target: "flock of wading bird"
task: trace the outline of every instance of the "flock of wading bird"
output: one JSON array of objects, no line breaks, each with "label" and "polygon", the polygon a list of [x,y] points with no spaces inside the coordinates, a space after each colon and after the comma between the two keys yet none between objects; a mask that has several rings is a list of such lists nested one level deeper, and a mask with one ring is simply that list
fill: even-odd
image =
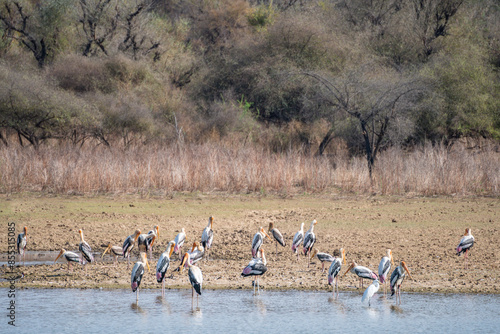
[{"label": "flock of wading bird", "polygon": [[[333,286],[333,297],[338,299],[339,291],[338,284],[339,276],[344,277],[349,271],[359,277],[361,289],[363,286],[363,279],[369,279],[373,281],[363,294],[362,302],[367,301],[370,306],[370,300],[379,289],[380,284],[384,284],[384,296],[387,292],[387,280],[391,267],[394,263],[391,250],[387,249],[387,254],[381,259],[377,273],[353,261],[344,274],[340,276],[342,264],[346,265],[345,249],[334,250],[333,256],[329,254],[320,252],[313,247],[316,241],[314,230],[317,221],[313,219],[308,230],[304,234],[304,223],[301,223],[300,229],[293,237],[291,249],[299,261],[299,248],[302,243],[302,251],[307,260],[308,268],[312,258],[316,257],[322,264],[322,273],[325,268],[325,263],[331,263],[327,273],[328,284]],[[159,226],[155,227],[145,235],[138,229],[131,235],[126,238],[122,247],[109,244],[102,254],[101,259],[108,251],[113,255],[115,266],[119,255],[127,259],[129,269],[131,252],[137,242],[140,260],[134,264],[131,274],[131,290],[136,293],[136,302],[138,302],[139,287],[146,268],[150,269],[147,257],[147,252],[152,258],[152,249],[155,241],[159,236]],[[202,292],[203,274],[197,264],[203,257],[208,257],[208,253],[213,243],[213,217],[209,217],[208,224],[202,231],[200,243],[194,242],[192,248],[184,253],[180,266],[173,271],[183,272],[184,268],[188,268],[188,275],[192,288],[192,303],[194,299],[194,291],[199,296]],[[251,248],[252,258],[247,266],[243,269],[241,277],[254,276],[253,286],[260,294],[259,277],[268,270],[265,254],[262,245],[266,237],[276,242],[276,256],[278,244],[285,247],[286,243],[281,232],[271,222],[267,233],[262,226],[253,238]],[[156,276],[157,282],[162,284],[162,297],[165,293],[165,280],[167,271],[170,266],[170,259],[173,253],[181,255],[181,249],[186,240],[185,228],[181,228],[175,239],[169,242],[165,251],[161,254],[156,267]],[[83,232],[80,228],[79,232],[81,241],[79,245],[80,256],[76,253],[61,249],[54,263],[62,256],[67,260],[68,270],[72,270],[71,266],[73,262],[82,264],[87,274],[86,263],[91,263],[95,261],[91,248],[84,239]],[[390,277],[391,296],[396,294],[395,304],[401,304],[401,286],[407,274],[411,278],[410,272],[405,262],[401,261],[399,266],[394,269]],[[457,255],[465,253],[464,263],[466,270],[468,253],[474,242],[474,238],[471,233],[471,229],[467,228],[456,249]],[[19,234],[17,240],[18,252],[24,261],[24,256],[27,244],[27,227],[24,227],[24,232]]]}]

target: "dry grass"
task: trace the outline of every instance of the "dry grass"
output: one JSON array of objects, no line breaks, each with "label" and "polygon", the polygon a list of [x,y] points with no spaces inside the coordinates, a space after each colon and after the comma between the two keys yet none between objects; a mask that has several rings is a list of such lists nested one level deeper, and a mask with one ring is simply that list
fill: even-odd
[{"label": "dry grass", "polygon": [[311,193],[334,192],[425,195],[498,195],[500,191],[500,153],[493,151],[484,152],[461,149],[450,150],[442,146],[433,147],[427,146],[408,153],[396,148],[381,153],[376,165],[374,184],[370,182],[365,161],[362,157],[349,158],[344,155],[329,158],[317,157],[296,150],[278,154],[249,146],[210,144],[188,145],[180,149],[176,146],[164,147],[137,147],[126,150],[102,147],[86,148],[74,148],[70,146],[42,147],[38,149],[1,146],[0,151],[0,164],[2,168],[0,179],[0,193],[37,192],[72,194],[132,193],[160,196],[180,192],[210,192],[219,191],[233,193],[278,193],[284,195],[291,195],[304,192]]}]

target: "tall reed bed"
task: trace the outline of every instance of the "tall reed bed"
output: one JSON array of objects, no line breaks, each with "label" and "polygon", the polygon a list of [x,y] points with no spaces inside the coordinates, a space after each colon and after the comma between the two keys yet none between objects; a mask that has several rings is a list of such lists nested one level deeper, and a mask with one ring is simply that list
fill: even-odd
[{"label": "tall reed bed", "polygon": [[369,178],[366,161],[363,157],[347,158],[346,155],[329,157],[318,157],[296,150],[278,154],[254,147],[234,145],[230,147],[222,145],[208,143],[200,145],[187,145],[181,148],[175,146],[163,147],[136,147],[125,150],[101,147],[86,148],[42,146],[38,149],[0,146],[0,189],[1,193],[42,192],[65,194],[134,193],[160,195],[187,191],[245,193],[266,192],[293,194],[301,192],[316,193],[349,192],[370,194],[374,192],[382,194],[444,195],[454,194],[467,195],[498,195],[500,191],[500,154],[496,152],[474,152],[466,150],[450,151],[443,146],[427,146],[408,152],[395,148],[381,153],[376,164],[373,183]]}]

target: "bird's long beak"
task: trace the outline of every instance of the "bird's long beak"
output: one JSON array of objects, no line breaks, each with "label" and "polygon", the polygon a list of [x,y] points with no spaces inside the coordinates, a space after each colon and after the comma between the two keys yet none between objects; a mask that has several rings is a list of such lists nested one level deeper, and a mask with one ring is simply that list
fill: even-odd
[{"label": "bird's long beak", "polygon": [[170,249],[169,255],[169,259],[171,257],[175,247],[175,242],[172,241],[172,245]]},{"label": "bird's long beak", "polygon": [[395,265],[392,254],[392,251],[389,251],[390,258],[392,266],[393,265]]},{"label": "bird's long beak", "polygon": [[347,263],[346,261],[345,250],[342,248],[341,252],[342,256],[342,260],[344,265],[348,264]]},{"label": "bird's long beak", "polygon": [[140,234],[140,231],[137,232],[139,233],[136,233],[134,241],[134,244],[136,242]]},{"label": "bird's long beak", "polygon": [[317,221],[315,219],[313,222],[314,227],[317,223]]},{"label": "bird's long beak", "polygon": [[193,252],[197,245],[196,242],[194,242],[192,247],[191,252]]},{"label": "bird's long beak", "polygon": [[185,253],[185,256],[184,254],[183,259],[180,266],[180,271],[182,274],[184,267],[184,266],[186,262],[188,257],[187,253]]},{"label": "bird's long beak", "polygon": [[341,278],[342,278],[354,267],[354,263],[352,263],[344,274]]},{"label": "bird's long beak", "polygon": [[212,229],[214,218],[212,217],[210,217],[210,229]]},{"label": "bird's long beak", "polygon": [[56,263],[59,257],[64,253],[62,249],[59,254],[56,258],[54,262],[55,263]]},{"label": "bird's long beak", "polygon": [[26,237],[27,235],[27,227],[24,227],[24,233]]},{"label": "bird's long beak", "polygon": [[82,243],[83,241],[83,233],[81,229],[80,228],[79,232]]},{"label": "bird's long beak", "polygon": [[263,228],[261,228],[261,232],[264,233],[265,237],[266,236],[271,240],[270,236],[269,236]]},{"label": "bird's long beak", "polygon": [[156,231],[158,239],[159,239],[160,236],[159,231],[159,227],[158,226],[154,227],[156,228]]},{"label": "bird's long beak", "polygon": [[110,243],[105,250],[102,255],[101,258],[102,259],[106,252],[111,249],[111,243]]},{"label": "bird's long beak", "polygon": [[403,261],[402,260],[402,265],[405,270],[407,273],[410,279],[412,279],[410,272],[405,262]]}]

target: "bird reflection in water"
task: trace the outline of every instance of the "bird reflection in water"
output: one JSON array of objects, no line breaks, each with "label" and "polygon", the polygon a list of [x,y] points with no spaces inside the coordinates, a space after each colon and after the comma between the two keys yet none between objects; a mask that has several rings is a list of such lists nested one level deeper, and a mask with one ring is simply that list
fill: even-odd
[{"label": "bird reflection in water", "polygon": [[403,310],[400,306],[394,305],[390,305],[390,309],[392,313],[401,314],[403,314]]},{"label": "bird reflection in water", "polygon": [[328,302],[336,306],[339,312],[343,313],[341,314],[346,314],[346,313],[348,310],[347,306],[341,301],[337,298],[336,298],[331,295],[330,295],[328,299]]},{"label": "bird reflection in water", "polygon": [[137,313],[137,314],[146,315],[146,311],[141,307],[137,304],[139,303],[132,303],[131,306],[131,310]]},{"label": "bird reflection in water", "polygon": [[253,301],[254,305],[258,308],[259,312],[263,315],[266,315],[267,311],[267,308],[264,302],[259,298],[254,298]]},{"label": "bird reflection in water", "polygon": [[157,296],[155,301],[157,305],[163,306],[164,310],[169,314],[173,313],[172,312],[170,304],[163,296]]},{"label": "bird reflection in water", "polygon": [[191,315],[195,318],[201,319],[202,317],[202,312],[201,308],[197,306],[197,307],[191,309]]}]

